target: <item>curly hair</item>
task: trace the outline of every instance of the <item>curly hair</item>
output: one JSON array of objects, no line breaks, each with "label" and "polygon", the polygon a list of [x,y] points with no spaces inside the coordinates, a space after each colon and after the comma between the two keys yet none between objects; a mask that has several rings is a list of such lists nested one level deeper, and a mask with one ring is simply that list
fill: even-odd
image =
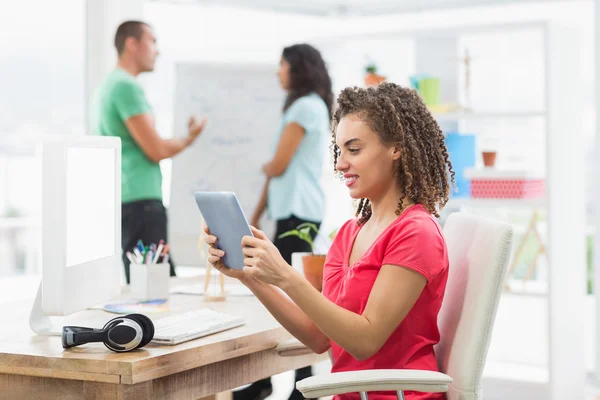
[{"label": "curly hair", "polygon": [[283,110],[284,111],[292,105],[295,100],[312,92],[317,93],[323,100],[326,104],[331,118],[331,112],[333,101],[332,83],[324,61],[319,51],[313,47],[307,44],[296,44],[283,49],[282,57],[290,64],[290,90],[285,100]]},{"label": "curly hair", "polygon": [[[395,146],[402,151],[397,168],[396,179],[404,197],[416,204],[421,204],[432,214],[439,218],[438,210],[444,207],[447,203],[451,188],[454,184],[454,173],[445,143],[444,136],[439,126],[416,91],[391,83],[383,83],[378,86],[365,89],[356,87],[346,88],[340,93],[332,120],[332,141],[331,146],[335,171],[340,150],[336,143],[336,130],[341,118],[351,114],[356,115],[377,133],[382,144],[386,146]],[[356,213],[360,225],[370,218],[372,210],[368,199],[360,199]],[[399,198],[397,216],[404,210],[403,198]]]}]

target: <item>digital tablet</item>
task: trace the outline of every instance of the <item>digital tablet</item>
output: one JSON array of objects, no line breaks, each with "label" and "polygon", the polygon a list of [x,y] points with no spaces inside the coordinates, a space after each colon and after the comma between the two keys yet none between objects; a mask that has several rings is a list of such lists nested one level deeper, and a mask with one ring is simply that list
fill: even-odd
[{"label": "digital tablet", "polygon": [[211,234],[217,237],[216,247],[224,251],[225,255],[223,259],[224,264],[231,269],[242,270],[244,265],[244,257],[241,244],[243,236],[253,236],[252,232],[245,216],[236,196],[233,192],[216,192],[198,191],[193,193],[197,204]]}]

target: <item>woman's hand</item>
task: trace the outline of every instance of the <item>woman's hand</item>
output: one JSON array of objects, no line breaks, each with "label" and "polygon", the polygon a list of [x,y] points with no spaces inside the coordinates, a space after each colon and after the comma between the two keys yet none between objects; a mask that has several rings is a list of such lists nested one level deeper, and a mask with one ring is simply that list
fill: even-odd
[{"label": "woman's hand", "polygon": [[281,287],[287,283],[289,277],[294,270],[286,262],[281,255],[279,251],[263,232],[251,226],[254,236],[244,236],[242,240],[242,250],[245,257],[243,272],[247,275],[258,279],[266,283]]},{"label": "woman's hand", "polygon": [[208,260],[213,266],[217,270],[229,277],[242,280],[244,276],[244,272],[243,271],[231,269],[223,263],[222,258],[225,254],[224,251],[216,248],[217,236],[211,235],[207,226],[204,226],[204,230],[206,234],[205,239],[206,243],[210,246],[208,250],[209,254]]}]

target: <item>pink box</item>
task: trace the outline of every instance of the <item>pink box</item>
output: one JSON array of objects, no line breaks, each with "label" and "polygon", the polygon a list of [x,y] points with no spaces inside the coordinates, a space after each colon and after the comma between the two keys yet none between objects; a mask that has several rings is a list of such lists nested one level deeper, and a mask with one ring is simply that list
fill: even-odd
[{"label": "pink box", "polygon": [[543,198],[545,195],[545,179],[539,175],[525,171],[515,170],[498,170],[494,168],[485,168],[481,169],[466,169],[465,176],[471,180],[471,198],[478,198],[509,199],[532,199]]}]

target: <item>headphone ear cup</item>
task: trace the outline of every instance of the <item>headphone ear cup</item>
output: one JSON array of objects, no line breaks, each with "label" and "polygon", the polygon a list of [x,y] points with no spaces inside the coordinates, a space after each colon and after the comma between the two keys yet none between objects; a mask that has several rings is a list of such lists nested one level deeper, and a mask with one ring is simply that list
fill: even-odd
[{"label": "headphone ear cup", "polygon": [[148,344],[153,339],[155,332],[155,328],[153,323],[150,318],[142,314],[130,314],[125,317],[132,319],[138,323],[139,323],[143,330],[143,335],[142,339],[140,343],[136,348],[142,347]]},{"label": "headphone ear cup", "polygon": [[106,333],[106,340],[104,340],[104,345],[109,349],[116,352],[127,352],[132,350],[136,347],[130,347],[132,346],[131,342],[138,343],[142,341],[143,329],[137,321],[127,318],[124,315],[110,320],[104,325],[103,329]]}]

